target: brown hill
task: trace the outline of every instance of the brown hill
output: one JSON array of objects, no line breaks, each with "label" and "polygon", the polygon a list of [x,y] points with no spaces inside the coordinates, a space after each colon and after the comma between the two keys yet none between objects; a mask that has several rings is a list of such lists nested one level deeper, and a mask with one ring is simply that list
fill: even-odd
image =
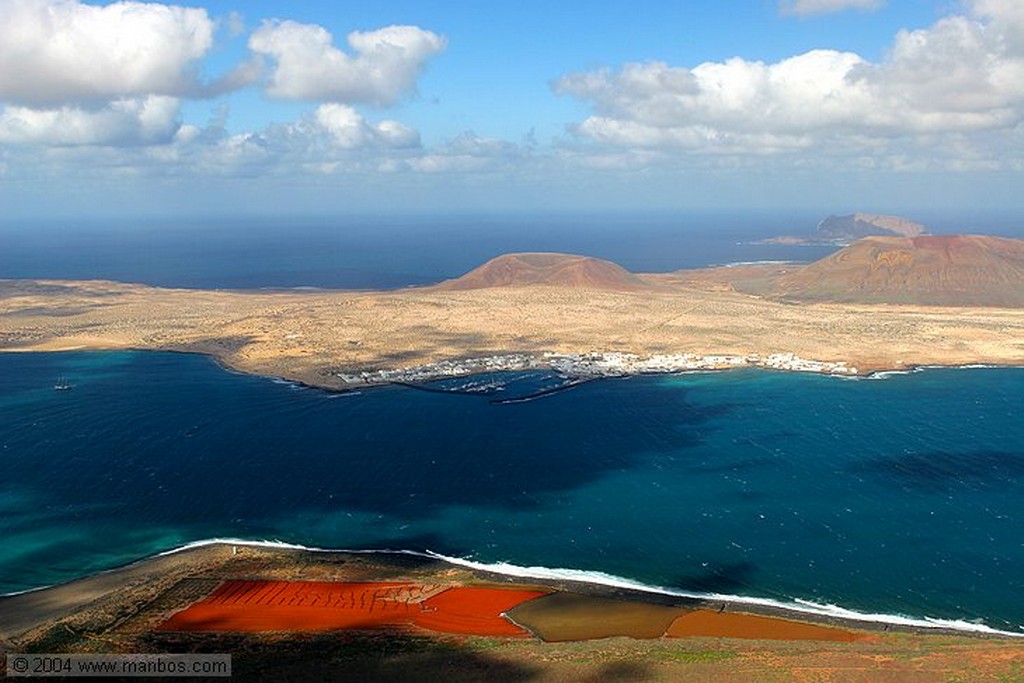
[{"label": "brown hill", "polygon": [[819,261],[780,275],[769,288],[773,294],[791,299],[875,303],[901,303],[935,305],[1024,306],[1024,240],[982,236],[948,236],[886,237],[867,237]]},{"label": "brown hill", "polygon": [[456,290],[541,285],[628,291],[650,288],[652,286],[618,265],[608,261],[584,256],[554,253],[513,253],[496,257],[461,277],[441,283],[437,289]]}]

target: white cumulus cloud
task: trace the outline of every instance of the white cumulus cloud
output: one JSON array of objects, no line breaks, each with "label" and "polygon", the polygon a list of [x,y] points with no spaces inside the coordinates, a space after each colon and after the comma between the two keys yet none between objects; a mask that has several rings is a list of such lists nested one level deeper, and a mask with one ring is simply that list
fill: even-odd
[{"label": "white cumulus cloud", "polygon": [[0,5],[0,100],[19,105],[44,107],[75,102],[98,101],[152,95],[180,95],[195,85],[194,65],[212,46],[214,25],[205,10],[151,3],[117,2],[103,6],[86,5],[76,0],[1,0]]},{"label": "white cumulus cloud", "polygon": [[660,62],[624,64],[621,68],[570,74],[554,82],[555,91],[591,103],[593,114],[572,128],[580,136],[612,147],[642,149],[668,148],[716,153],[770,153],[817,148],[858,150],[873,153],[891,146],[915,141],[923,147],[954,135],[962,146],[973,135],[1008,133],[1024,120],[1024,4],[1016,0],[976,0],[967,14],[946,17],[925,29],[899,32],[884,60],[871,63],[855,53],[818,49],[770,64],[738,58],[689,67],[673,66]]},{"label": "white cumulus cloud", "polygon": [[122,158],[125,165],[134,164],[151,172],[182,173],[194,175],[232,176],[243,177],[320,175],[335,173],[373,172],[384,163],[393,163],[404,169],[404,160],[423,154],[418,131],[393,120],[371,121],[347,105],[326,102],[291,122],[271,124],[262,130],[242,133],[230,133],[225,126],[227,111],[221,112],[204,127],[184,123],[164,143],[135,148],[124,147]]},{"label": "white cumulus cloud", "polygon": [[113,146],[166,143],[172,140],[180,127],[178,99],[165,96],[150,96],[143,98],[120,99],[98,109],[88,109],[68,106],[46,109],[39,109],[17,106],[7,106],[0,113],[0,143],[27,144],[44,144],[60,146],[106,145]]},{"label": "white cumulus cloud", "polygon": [[780,0],[780,10],[785,14],[804,16],[839,12],[850,9],[867,10],[876,10],[885,4],[885,0]]},{"label": "white cumulus cloud", "polygon": [[334,144],[345,149],[352,149],[374,145],[381,145],[397,148],[406,148],[419,146],[419,135],[415,130],[395,121],[386,120],[375,124],[371,123],[349,106],[333,103],[318,106],[314,114],[314,119],[318,127],[329,135]]},{"label": "white cumulus cloud", "polygon": [[406,160],[405,167],[418,172],[429,173],[440,173],[491,172],[508,169],[521,162],[529,156],[526,150],[515,144],[504,140],[481,137],[468,130],[455,138],[427,151],[423,155]]},{"label": "white cumulus cloud", "polygon": [[266,22],[250,36],[249,47],[254,53],[272,58],[275,62],[267,87],[267,93],[273,97],[283,99],[390,105],[412,90],[428,59],[445,49],[446,41],[442,36],[415,26],[390,26],[373,31],[349,33],[347,41],[354,54],[344,52],[333,45],[331,33],[319,26],[288,21]]}]

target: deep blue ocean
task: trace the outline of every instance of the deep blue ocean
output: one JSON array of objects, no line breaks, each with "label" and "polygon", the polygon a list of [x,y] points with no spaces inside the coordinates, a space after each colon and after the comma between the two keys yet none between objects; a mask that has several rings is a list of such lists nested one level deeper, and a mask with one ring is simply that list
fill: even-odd
[{"label": "deep blue ocean", "polygon": [[[611,260],[635,272],[661,272],[719,264],[765,260],[812,261],[833,252],[833,247],[755,244],[764,237],[811,234],[824,213],[808,211],[766,213],[707,211],[685,213],[567,214],[304,217],[278,217],[85,220],[78,219],[8,222],[0,214],[0,278],[106,279],[173,287],[234,289],[294,287],[349,288],[387,288],[427,284],[457,276],[502,253],[518,251],[551,251],[581,254]],[[969,213],[927,216],[913,211],[907,215],[925,222],[934,233],[963,232],[1024,237],[1024,224],[1015,216]]]},{"label": "deep blue ocean", "polygon": [[[1024,369],[934,369],[872,381],[754,370],[596,381],[530,402],[496,405],[488,397],[383,387],[351,394],[334,394],[226,371],[204,356],[145,352],[75,352],[54,354],[0,354],[0,592],[18,591],[67,580],[207,538],[273,539],[322,548],[383,548],[428,551],[479,562],[584,570],[683,591],[830,604],[857,611],[967,621],[1018,632],[1024,624],[1024,547],[1020,533],[1024,495]],[[53,391],[59,375],[75,384],[71,391]],[[508,376],[529,385],[545,378]]]},{"label": "deep blue ocean", "polygon": [[[753,370],[595,381],[536,401],[496,405],[492,397],[383,387],[352,394],[333,394],[226,371],[205,357],[156,353],[0,354],[0,594],[62,582],[207,538],[271,540],[325,548],[423,550],[490,565],[572,569],[602,581],[611,576],[680,592],[830,604],[861,612],[981,623],[1012,632],[1024,627],[1024,369],[931,370],[874,381]],[[300,219],[86,223],[72,221],[0,226],[0,278],[101,278],[179,287],[402,287],[454,277],[505,251],[566,251],[610,259],[634,271],[654,272],[740,261],[817,259],[832,249],[751,244],[766,235],[809,233],[820,215],[702,215]],[[550,385],[550,376],[503,375],[509,394]],[[62,375],[75,385],[71,391],[53,391]]]},{"label": "deep blue ocean", "polygon": [[90,222],[70,220],[62,222],[0,224],[0,278],[106,279],[174,287],[235,289],[309,287],[334,288],[388,288],[429,284],[463,274],[494,256],[517,251],[552,251],[581,254],[611,260],[635,272],[661,272],[735,262],[761,260],[815,260],[835,250],[830,247],[751,244],[762,237],[811,231],[820,215],[799,213],[778,215],[706,213],[690,215],[595,215],[383,217],[196,219]]}]

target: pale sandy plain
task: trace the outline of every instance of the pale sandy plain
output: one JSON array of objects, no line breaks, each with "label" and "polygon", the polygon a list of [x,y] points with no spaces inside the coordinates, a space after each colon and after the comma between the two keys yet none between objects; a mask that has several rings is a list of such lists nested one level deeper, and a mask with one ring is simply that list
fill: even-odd
[{"label": "pale sandy plain", "polygon": [[542,285],[451,291],[429,288],[376,292],[346,291],[208,291],[169,289],[101,281],[0,281],[0,350],[151,349],[207,353],[238,370],[329,388],[343,388],[337,373],[412,367],[431,362],[516,352],[674,354],[756,354],[791,353],[808,360],[848,362],[861,372],[924,365],[1002,364],[1024,366],[1024,309],[873,304],[789,303],[739,292],[713,277],[642,276],[656,286],[636,291]]}]

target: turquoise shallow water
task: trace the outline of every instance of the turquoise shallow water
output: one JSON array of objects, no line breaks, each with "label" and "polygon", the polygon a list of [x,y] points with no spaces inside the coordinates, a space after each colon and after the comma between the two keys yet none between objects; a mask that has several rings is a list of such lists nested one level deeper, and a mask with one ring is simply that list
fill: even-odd
[{"label": "turquoise shallow water", "polygon": [[[204,538],[276,539],[317,547],[427,550],[475,560],[605,572],[644,583],[695,592],[829,603],[860,611],[980,622],[1014,632],[1024,626],[1024,369],[937,369],[873,381],[752,370],[597,381],[529,402],[495,406],[487,396],[433,393],[391,386],[338,396],[226,371],[204,357],[170,353],[0,354],[0,594],[67,580]],[[76,385],[71,391],[55,392],[51,385],[63,374]]]}]

